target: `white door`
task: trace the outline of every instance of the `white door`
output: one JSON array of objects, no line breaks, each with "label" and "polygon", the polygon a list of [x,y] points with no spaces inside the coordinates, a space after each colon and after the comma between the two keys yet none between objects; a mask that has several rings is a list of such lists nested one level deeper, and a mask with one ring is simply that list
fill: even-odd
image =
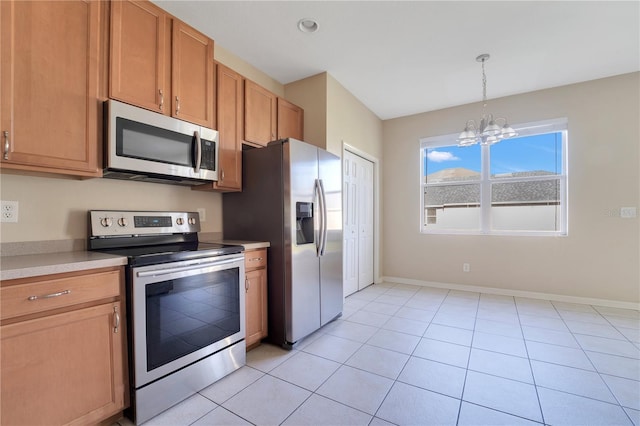
[{"label": "white door", "polygon": [[345,150],[343,158],[343,225],[344,254],[343,269],[344,276],[343,285],[345,296],[353,293],[358,290],[358,252],[357,248],[358,242],[357,208],[357,163],[351,158],[355,156]]},{"label": "white door", "polygon": [[374,267],[373,263],[374,253],[373,239],[374,228],[373,224],[374,216],[373,183],[373,163],[363,158],[359,157],[357,161],[359,165],[358,184],[358,229],[359,233],[358,240],[358,252],[359,256],[358,269],[359,274],[358,285],[359,290],[373,283],[374,277]]},{"label": "white door", "polygon": [[374,267],[373,263],[374,255],[374,190],[373,186],[374,178],[374,166],[372,162],[345,150],[343,158],[344,171],[343,175],[344,231],[344,292],[345,296],[353,293],[373,283],[374,275]]}]

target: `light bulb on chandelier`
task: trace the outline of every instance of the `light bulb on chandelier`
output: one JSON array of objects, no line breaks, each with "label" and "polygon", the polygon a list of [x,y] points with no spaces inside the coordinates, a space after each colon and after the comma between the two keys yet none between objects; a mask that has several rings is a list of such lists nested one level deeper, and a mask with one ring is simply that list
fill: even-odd
[{"label": "light bulb on chandelier", "polygon": [[500,117],[494,118],[493,114],[485,112],[487,103],[486,92],[486,85],[485,62],[490,58],[490,54],[482,54],[475,58],[477,62],[481,62],[482,66],[483,100],[483,115],[478,125],[474,120],[468,120],[463,131],[460,134],[457,140],[459,146],[470,146],[479,143],[482,145],[490,145],[498,142],[501,140],[517,136],[517,132],[510,126],[505,118]]}]

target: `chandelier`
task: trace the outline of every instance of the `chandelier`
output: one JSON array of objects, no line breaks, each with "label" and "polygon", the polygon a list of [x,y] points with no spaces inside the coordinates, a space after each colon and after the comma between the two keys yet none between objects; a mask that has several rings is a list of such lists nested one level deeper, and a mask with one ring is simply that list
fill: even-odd
[{"label": "chandelier", "polygon": [[485,63],[491,56],[485,53],[476,57],[476,62],[481,62],[482,66],[483,102],[483,114],[478,126],[474,120],[467,121],[464,129],[460,134],[457,140],[459,146],[470,146],[479,143],[482,145],[491,145],[500,141],[500,140],[517,136],[516,131],[510,126],[505,118],[494,118],[493,114],[486,112],[487,101],[486,92],[486,84]]}]

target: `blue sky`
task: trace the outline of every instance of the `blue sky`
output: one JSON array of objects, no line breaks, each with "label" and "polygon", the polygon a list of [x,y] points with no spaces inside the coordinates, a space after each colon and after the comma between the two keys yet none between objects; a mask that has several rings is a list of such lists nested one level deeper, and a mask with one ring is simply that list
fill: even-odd
[{"label": "blue sky", "polygon": [[[539,170],[560,173],[562,161],[562,140],[561,133],[551,133],[539,135],[520,137],[504,140],[490,147],[491,169],[491,175],[495,174]],[[426,174],[430,174],[444,169],[455,168],[464,168],[480,172],[480,145],[474,145],[470,147],[459,147],[454,145],[427,149]]]}]

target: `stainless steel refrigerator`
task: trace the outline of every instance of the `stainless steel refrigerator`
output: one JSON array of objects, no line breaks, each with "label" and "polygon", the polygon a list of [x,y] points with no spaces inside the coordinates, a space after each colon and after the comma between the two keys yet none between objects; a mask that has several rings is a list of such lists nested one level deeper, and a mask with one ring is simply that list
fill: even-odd
[{"label": "stainless steel refrigerator", "polygon": [[298,341],[342,314],[343,307],[342,238],[342,183],[340,158],[318,147],[293,139],[270,142],[265,148],[256,148],[243,151],[243,192],[223,194],[223,231],[225,239],[269,241],[267,270],[268,276],[268,340],[289,349]]}]

